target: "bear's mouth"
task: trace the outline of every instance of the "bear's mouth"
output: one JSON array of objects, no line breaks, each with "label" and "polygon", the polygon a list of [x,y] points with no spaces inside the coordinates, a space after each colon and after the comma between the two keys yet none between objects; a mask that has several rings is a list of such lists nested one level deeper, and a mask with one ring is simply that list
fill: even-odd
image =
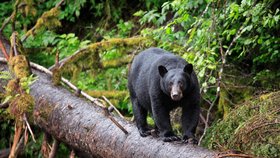
[{"label": "bear's mouth", "polygon": [[171,95],[171,99],[175,101],[180,101],[182,98],[182,96],[180,95]]}]

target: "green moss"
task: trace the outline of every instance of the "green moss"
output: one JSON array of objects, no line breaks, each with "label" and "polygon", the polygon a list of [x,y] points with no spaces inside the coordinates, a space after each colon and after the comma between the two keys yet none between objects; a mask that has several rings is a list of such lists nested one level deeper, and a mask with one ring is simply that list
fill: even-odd
[{"label": "green moss", "polygon": [[277,92],[261,95],[255,98],[245,102],[243,105],[239,106],[228,114],[223,120],[219,120],[210,127],[203,141],[202,140],[202,145],[211,149],[227,150],[228,149],[240,150],[247,153],[252,154],[263,157],[280,157],[280,138],[279,134],[280,128],[280,122],[279,118],[280,110],[280,91]]},{"label": "green moss", "polygon": [[21,78],[29,76],[31,73],[28,60],[27,59],[24,55],[16,55],[18,56],[11,57],[9,61],[10,70],[12,70],[14,75],[17,77],[15,78]]},{"label": "green moss", "polygon": [[103,61],[103,64],[101,61],[100,55],[102,51],[109,50],[115,48],[120,49],[127,48],[126,51],[129,50],[128,48],[143,46],[141,47],[147,47],[147,45],[151,44],[150,39],[143,37],[134,37],[132,38],[115,38],[104,41],[93,43],[82,49],[75,54],[73,55],[69,58],[62,64],[60,68],[63,73],[68,73],[72,74],[69,76],[77,76],[77,72],[78,73],[83,69],[96,69],[106,67],[112,67],[120,65],[120,64],[129,62],[132,59],[129,56],[125,58],[119,60],[120,63],[116,63],[118,62],[117,60],[113,61]]},{"label": "green moss", "polygon": [[11,116],[16,119],[20,119],[20,118],[24,113],[29,114],[32,112],[33,107],[35,103],[35,102],[32,96],[28,94],[24,93],[24,94],[19,95],[14,98],[13,99],[10,103],[9,109],[8,110]]},{"label": "green moss", "polygon": [[55,85],[60,85],[61,78],[61,74],[59,69],[60,68],[56,67],[52,70],[53,75],[52,76],[52,83]]},{"label": "green moss", "polygon": [[132,57],[133,56],[126,56],[121,58],[115,59],[114,59],[102,61],[102,66],[105,68],[109,68],[123,66],[121,65],[128,64],[130,61],[131,63]]},{"label": "green moss", "polygon": [[228,94],[224,88],[222,88],[220,92],[220,97],[218,105],[218,112],[224,116],[222,117],[226,117],[228,114],[231,107],[230,108],[231,103],[230,103],[228,98],[229,98]]},{"label": "green moss", "polygon": [[45,105],[41,107],[44,107],[39,110],[40,114],[40,119],[42,119],[46,121],[47,121],[50,115],[54,109],[53,106],[49,105],[46,100],[46,104],[45,101],[42,101],[41,104],[45,104]]},{"label": "green moss", "polygon": [[5,94],[6,98],[8,96],[14,96],[18,93],[19,85],[19,79],[13,79],[9,80],[9,81],[5,89],[6,89],[6,96]]},{"label": "green moss", "polygon": [[[17,51],[17,54],[20,55],[27,55],[27,53],[25,52],[27,52],[23,46],[20,40],[20,36],[19,36],[18,32],[14,31],[16,32],[13,32],[10,38],[11,48],[14,48],[15,47]],[[10,49],[10,52],[11,56],[9,57],[14,57],[15,54],[14,49]]]},{"label": "green moss", "polygon": [[[58,21],[58,16],[60,11],[58,7],[55,7],[50,10],[43,13],[42,15],[37,21],[34,27],[35,29],[35,31],[40,29],[44,27],[49,28],[47,29],[51,29],[61,26],[61,24],[59,20]],[[26,36],[32,35],[34,32],[34,30],[30,29],[32,30],[29,30],[26,34]]]},{"label": "green moss", "polygon": [[4,94],[0,92],[0,101],[4,98]]}]

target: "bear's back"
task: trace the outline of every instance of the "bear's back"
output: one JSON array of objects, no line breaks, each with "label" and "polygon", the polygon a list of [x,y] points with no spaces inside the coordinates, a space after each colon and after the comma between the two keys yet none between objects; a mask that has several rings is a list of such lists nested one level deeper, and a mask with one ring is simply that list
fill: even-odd
[{"label": "bear's back", "polygon": [[167,52],[163,50],[158,48],[152,48],[154,47],[147,49],[142,52],[139,53],[133,60],[130,70],[131,73],[135,73],[139,75],[141,72],[146,73],[150,70],[151,66],[152,65],[158,60],[159,60],[160,57],[164,56]]},{"label": "bear's back", "polygon": [[173,55],[172,54],[166,51],[159,48],[152,47],[152,48],[147,49],[142,52],[141,52],[135,57],[133,62],[135,63],[139,62],[143,63],[140,65],[150,65],[152,64],[161,58],[161,57],[169,55]]},{"label": "bear's back", "polygon": [[184,59],[164,50],[159,48],[152,47],[140,53],[135,57],[131,67],[135,72],[135,68],[137,72],[141,72],[142,71],[146,72],[150,70],[153,68],[157,70],[157,68],[159,65],[163,65],[167,67],[167,69],[178,68],[184,67],[187,63]]}]

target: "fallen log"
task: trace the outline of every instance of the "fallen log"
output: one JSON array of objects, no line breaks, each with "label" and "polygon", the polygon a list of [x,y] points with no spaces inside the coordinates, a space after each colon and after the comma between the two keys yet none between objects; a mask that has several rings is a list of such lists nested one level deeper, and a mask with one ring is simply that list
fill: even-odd
[{"label": "fallen log", "polygon": [[[164,142],[157,138],[153,137],[140,137],[136,126],[132,123],[115,116],[111,116],[120,123],[128,133],[127,135],[114,124],[102,108],[95,105],[91,102],[83,98],[78,97],[62,86],[55,86],[52,84],[50,75],[33,69],[32,72],[38,76],[38,80],[32,85],[30,93],[34,98],[36,102],[33,113],[35,124],[42,128],[46,132],[53,136],[57,140],[66,144],[71,148],[75,150],[84,152],[93,157],[165,157],[184,157],[215,157],[215,152],[207,150],[197,146],[176,142],[172,143]],[[0,67],[8,70],[8,67],[2,63]]]}]

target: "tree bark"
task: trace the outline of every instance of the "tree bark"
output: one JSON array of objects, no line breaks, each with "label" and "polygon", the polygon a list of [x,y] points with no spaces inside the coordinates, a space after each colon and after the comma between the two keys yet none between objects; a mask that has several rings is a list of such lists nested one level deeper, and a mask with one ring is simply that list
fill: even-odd
[{"label": "tree bark", "polygon": [[[36,124],[59,141],[64,143],[75,150],[84,152],[94,157],[126,158],[135,157],[155,158],[156,157],[170,157],[174,158],[179,157],[185,158],[190,157],[192,158],[197,157],[215,157],[215,152],[204,149],[200,147],[186,144],[165,142],[153,137],[140,137],[136,126],[132,123],[115,116],[113,116],[128,132],[128,134],[123,133],[109,118],[105,113],[103,109],[84,99],[78,97],[62,86],[54,86],[51,82],[51,76],[33,69],[32,72],[40,78],[31,86],[31,90],[30,92],[36,101],[34,109],[34,120]],[[4,64],[0,64],[0,67],[7,69],[9,68]]]}]

